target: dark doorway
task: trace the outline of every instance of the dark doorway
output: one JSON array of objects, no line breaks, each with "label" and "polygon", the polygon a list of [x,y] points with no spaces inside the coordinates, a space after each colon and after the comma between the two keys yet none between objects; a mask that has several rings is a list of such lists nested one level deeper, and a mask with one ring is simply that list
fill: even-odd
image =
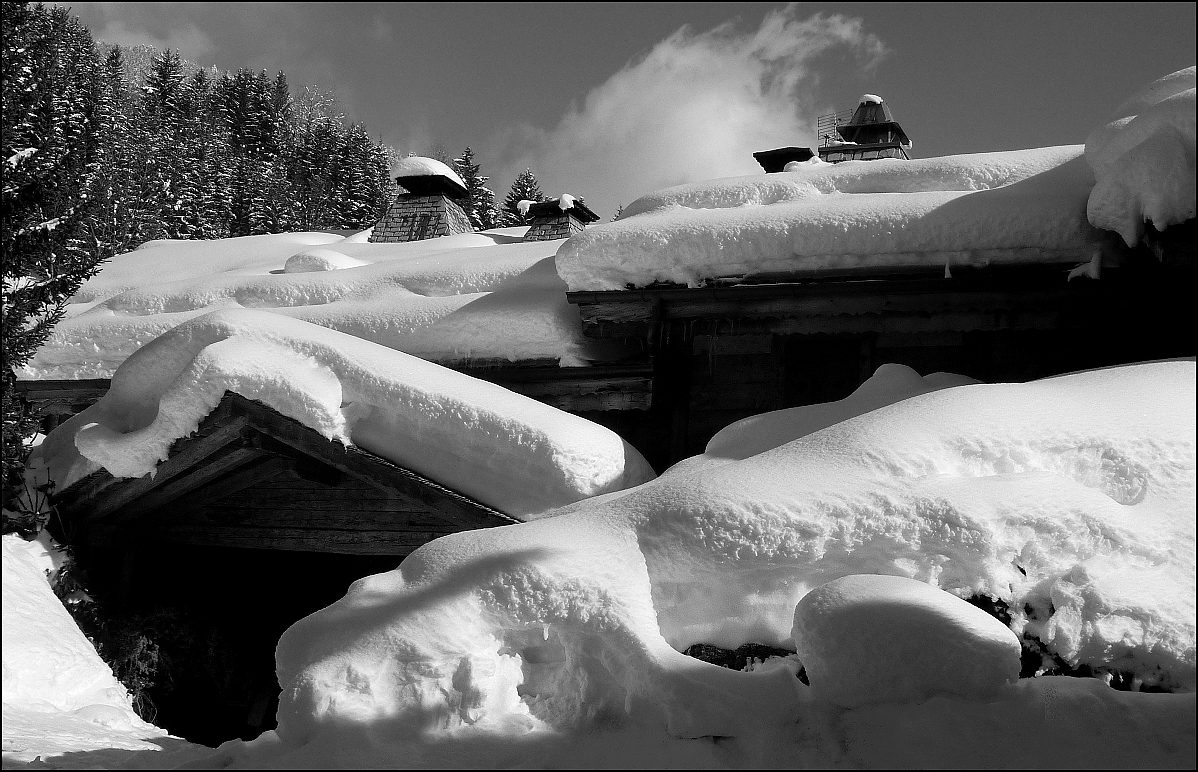
[{"label": "dark doorway", "polygon": [[174,546],[167,548],[143,546],[122,551],[100,550],[78,556],[102,610],[126,635],[141,638],[153,654],[147,661],[149,683],[138,702],[143,716],[175,735],[210,747],[234,738],[249,740],[274,727],[280,689],[275,677],[274,654],[279,637],[291,624],[341,598],[355,579],[396,568],[402,558],[227,548]]}]

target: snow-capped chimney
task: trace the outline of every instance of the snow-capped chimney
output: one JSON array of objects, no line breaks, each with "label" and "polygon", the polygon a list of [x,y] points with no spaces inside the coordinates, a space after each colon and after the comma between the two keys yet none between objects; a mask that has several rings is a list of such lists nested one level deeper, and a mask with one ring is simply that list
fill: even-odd
[{"label": "snow-capped chimney", "polygon": [[[538,203],[528,202],[526,207],[520,206],[521,212],[525,211],[533,216],[533,220],[524,238],[525,241],[535,241],[567,238],[584,230],[586,224],[600,220],[598,216],[583,203],[570,194],[564,194],[557,199]],[[522,206],[527,202],[519,202]]]},{"label": "snow-capped chimney", "polygon": [[820,159],[832,163],[848,160],[873,160],[885,158],[909,159],[912,143],[881,97],[871,94],[863,94],[855,110],[824,115],[817,118],[817,129],[821,142],[818,152]]},{"label": "snow-capped chimney", "polygon": [[793,162],[806,163],[815,156],[815,152],[809,147],[790,146],[771,150],[761,151],[753,153],[754,157],[767,173],[774,173],[784,171],[787,164]]},{"label": "snow-capped chimney", "polygon": [[458,202],[467,198],[468,191],[460,176],[444,163],[430,158],[410,156],[396,163],[392,168],[391,173],[400,189],[387,212],[376,225],[369,240],[374,243],[388,243],[414,241],[474,231],[468,217]]}]

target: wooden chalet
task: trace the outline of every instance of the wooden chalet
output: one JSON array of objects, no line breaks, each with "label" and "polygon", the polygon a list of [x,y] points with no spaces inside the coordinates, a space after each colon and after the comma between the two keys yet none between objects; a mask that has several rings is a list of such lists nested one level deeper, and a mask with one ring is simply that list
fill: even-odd
[{"label": "wooden chalet", "polygon": [[102,469],[55,495],[63,538],[70,543],[86,542],[91,548],[131,547],[140,542],[334,553],[403,556],[430,540],[456,531],[510,524],[519,521],[368,452],[333,441],[262,404],[229,392],[193,435],[176,441],[152,477],[116,478]]},{"label": "wooden chalet", "polygon": [[652,406],[633,424],[614,427],[658,469],[703,450],[714,433],[739,419],[767,411],[840,399],[851,393],[883,363],[903,363],[923,374],[938,371],[960,373],[988,382],[1018,382],[1097,367],[1196,354],[1190,307],[1195,277],[1195,221],[1150,236],[1143,247],[1116,255],[1119,267],[1105,268],[1100,278],[1067,278],[1071,264],[1002,266],[974,269],[953,267],[950,279],[941,268],[900,273],[856,272],[717,278],[699,288],[662,284],[616,291],[570,292],[566,297],[581,310],[584,335],[649,352],[653,361]]}]

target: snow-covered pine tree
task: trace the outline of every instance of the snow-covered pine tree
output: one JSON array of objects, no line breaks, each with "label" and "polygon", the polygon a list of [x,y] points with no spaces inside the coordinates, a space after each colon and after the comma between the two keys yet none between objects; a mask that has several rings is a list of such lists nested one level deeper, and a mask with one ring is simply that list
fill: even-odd
[{"label": "snow-covered pine tree", "polygon": [[145,152],[139,147],[135,152],[132,146],[131,97],[125,76],[124,50],[119,46],[110,48],[101,69],[101,87],[98,100],[99,142],[95,172],[89,180],[89,195],[95,202],[95,209],[85,223],[88,248],[98,260],[130,249],[142,242],[141,231],[145,225],[146,211],[137,187],[142,181],[137,169]]},{"label": "snow-covered pine tree", "polygon": [[90,33],[63,8],[5,2],[1,21],[0,70],[3,79],[2,148],[4,183],[0,199],[0,249],[2,253],[3,304],[0,308],[4,361],[0,371],[2,382],[4,531],[38,529],[37,515],[10,516],[18,501],[15,495],[23,483],[24,445],[35,425],[15,393],[15,369],[25,364],[63,314],[66,301],[99,266],[94,253],[82,244],[83,224],[96,204],[87,197],[90,176],[95,173],[101,91],[100,66]]},{"label": "snow-covered pine tree", "polygon": [[619,204],[617,210],[609,222],[614,222],[620,218],[623,214],[624,208],[622,204]]},{"label": "snow-covered pine tree", "polygon": [[364,125],[354,122],[345,129],[338,160],[338,178],[334,187],[340,206],[340,229],[359,229],[368,227],[376,222],[382,209],[391,198],[388,157],[370,137]]},{"label": "snow-covered pine tree", "polygon": [[514,181],[503,203],[501,215],[503,220],[503,224],[507,227],[532,224],[532,217],[527,215],[521,215],[517,208],[520,201],[525,200],[540,202],[546,200],[540,188],[537,180],[530,168],[526,168]]},{"label": "snow-covered pine tree", "polygon": [[292,111],[292,143],[287,152],[289,175],[298,228],[308,230],[330,227],[329,223],[336,218],[338,202],[333,194],[337,174],[334,167],[341,145],[341,117],[331,93],[308,87],[295,100]]},{"label": "snow-covered pine tree", "polygon": [[474,162],[474,152],[468,146],[459,158],[454,159],[452,166],[466,185],[469,196],[463,208],[470,219],[472,226],[477,230],[486,230],[498,226],[499,214],[494,193],[484,185],[490,178],[479,173],[480,165]]}]

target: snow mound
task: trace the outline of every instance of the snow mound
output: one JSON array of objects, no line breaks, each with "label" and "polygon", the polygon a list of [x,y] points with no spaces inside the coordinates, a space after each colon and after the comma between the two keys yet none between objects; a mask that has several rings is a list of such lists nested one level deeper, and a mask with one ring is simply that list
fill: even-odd
[{"label": "snow mound", "polygon": [[1196,110],[1195,67],[1189,67],[1153,82],[1126,100],[1113,114],[1111,122],[1091,133],[1086,142],[1085,157],[1094,171],[1096,183],[1087,203],[1088,219],[1095,227],[1118,232],[1128,246],[1135,246],[1143,234],[1145,222],[1151,221],[1158,232],[1195,217],[1195,114]]},{"label": "snow mound", "polygon": [[244,310],[218,311],[186,322],[141,348],[118,368],[106,397],[52,432],[35,453],[30,467],[47,471],[60,490],[101,466],[117,477],[139,477],[153,471],[176,439],[190,435],[228,390],[259,401],[333,439],[362,447],[509,514],[524,518],[590,496],[642,483],[654,475],[639,453],[608,429],[497,386],[346,334],[275,314]]},{"label": "snow mound", "polygon": [[188,320],[219,309],[251,308],[310,322],[440,362],[505,359],[555,360],[567,366],[604,358],[601,346],[583,337],[576,307],[566,302],[564,281],[545,273],[544,260],[551,260],[562,241],[521,242],[522,229],[514,228],[405,243],[372,243],[325,233],[277,234],[208,241],[156,241],[136,251],[116,256],[73,297],[65,318],[17,375],[30,379],[108,378],[131,353],[168,330]]},{"label": "snow mound", "polygon": [[[521,735],[550,730],[655,727],[678,737],[743,736],[799,721],[813,698],[788,666],[746,673],[725,670],[679,653],[697,642],[733,649],[749,641],[784,647],[790,642],[796,606],[810,590],[849,574],[884,574],[914,579],[961,597],[987,595],[1008,604],[1013,634],[1034,633],[1054,653],[1074,664],[1123,671],[1167,689],[1195,689],[1195,365],[1183,360],[1121,367],[1020,384],[974,384],[936,390],[872,410],[723,466],[668,474],[636,488],[566,507],[550,516],[507,528],[454,534],[419,548],[394,571],[359,580],[342,600],[290,627],[276,649],[277,674],[282,687],[278,736],[285,747],[416,736],[451,736],[463,730]],[[1041,698],[1006,686],[997,699],[1039,706]]]},{"label": "snow mound", "polygon": [[995,695],[1003,685],[1019,679],[1021,646],[1015,635],[998,620],[957,597],[919,581],[896,576],[874,575],[849,575],[815,588],[796,606],[792,636],[815,696],[845,707],[891,702],[921,702],[941,692],[982,701]]},{"label": "snow mound", "polygon": [[827,163],[817,155],[813,155],[812,157],[804,161],[790,161],[783,167],[783,171],[790,172],[802,171],[811,167]]},{"label": "snow mound", "polygon": [[321,248],[315,248],[298,253],[287,259],[283,269],[284,273],[301,273],[319,271],[328,271],[355,267],[369,264],[364,261],[356,259],[337,251]]},{"label": "snow mound", "polygon": [[922,377],[912,368],[898,364],[884,364],[848,397],[838,401],[773,411],[742,419],[717,432],[708,443],[703,458],[740,460],[776,447],[837,423],[902,400],[940,389],[979,383],[976,379],[948,373],[935,373]]},{"label": "snow mound", "polygon": [[443,176],[455,182],[465,188],[467,187],[460,176],[450,167],[441,161],[431,158],[416,156],[410,156],[401,159],[393,164],[390,171],[392,178],[398,178],[418,176]]},{"label": "snow mound", "polygon": [[16,535],[5,535],[3,539],[3,700],[6,713],[11,706],[42,711],[74,711],[83,710],[115,716],[122,725],[142,724],[133,711],[126,690],[116,679],[51,590],[45,574],[44,548],[37,542],[26,542]]},{"label": "snow mound", "polygon": [[566,241],[557,254],[558,271],[572,290],[611,290],[661,281],[697,286],[715,277],[840,270],[1034,262],[1086,262],[1097,256],[1099,236],[1084,217],[1085,202],[1095,179],[1082,157],[1082,145],[904,161],[890,159],[809,166],[798,172],[753,175],[678,186],[644,196],[628,206],[620,220],[593,228]]}]

